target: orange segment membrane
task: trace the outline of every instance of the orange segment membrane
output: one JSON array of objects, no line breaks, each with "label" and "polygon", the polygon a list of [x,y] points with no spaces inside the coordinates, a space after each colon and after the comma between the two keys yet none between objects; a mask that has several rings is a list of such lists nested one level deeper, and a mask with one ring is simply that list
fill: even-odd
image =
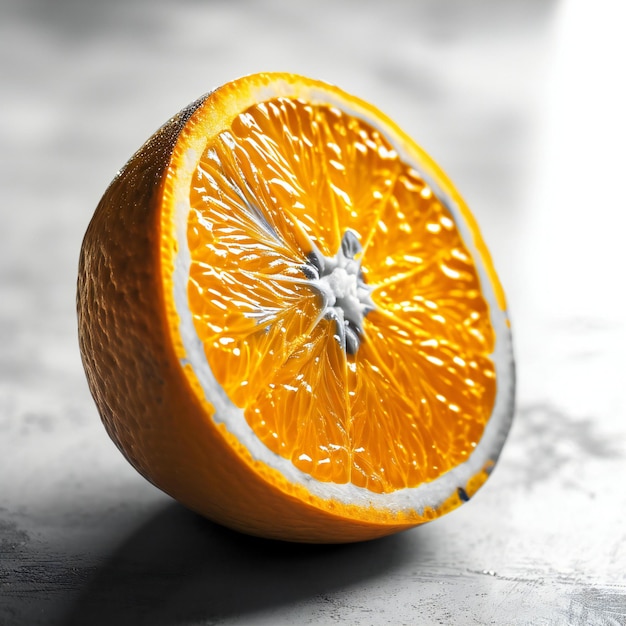
[{"label": "orange segment membrane", "polygon": [[412,167],[402,161],[387,139],[364,121],[328,105],[312,105],[296,99],[278,98],[249,108],[207,146],[191,183],[188,234],[191,264],[188,288],[189,306],[210,367],[231,400],[242,409],[251,428],[266,446],[317,480],[353,484],[381,494],[433,480],[466,459],[480,439],[493,408],[496,383],[492,354],[495,338],[474,263],[447,208]]}]

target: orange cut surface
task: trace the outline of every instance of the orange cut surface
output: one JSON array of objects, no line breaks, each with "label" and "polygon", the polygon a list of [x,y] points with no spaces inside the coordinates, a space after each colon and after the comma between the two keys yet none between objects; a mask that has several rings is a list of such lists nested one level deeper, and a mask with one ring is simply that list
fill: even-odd
[{"label": "orange cut surface", "polygon": [[[192,178],[188,235],[191,258],[189,305],[210,367],[231,400],[245,411],[245,418],[265,446],[317,480],[353,484],[381,493],[433,480],[463,461],[475,446],[492,411],[495,397],[494,340],[488,306],[481,293],[477,272],[449,212],[411,164],[404,163],[389,142],[369,124],[328,105],[311,105],[299,99],[278,98],[249,107],[207,145]],[[348,230],[355,234],[361,249],[356,255],[373,308],[365,315],[358,349],[352,354],[337,340],[336,322],[324,317],[324,288],[312,276],[316,268],[309,259],[314,250],[327,258],[335,257]]]},{"label": "orange cut surface", "polygon": [[173,118],[135,155],[106,192],[87,231],[81,255],[78,301],[81,350],[90,386],[108,432],[132,464],[150,480],[188,506],[217,521],[253,534],[302,541],[350,541],[375,537],[433,519],[469,499],[485,481],[499,455],[512,418],[514,380],[509,323],[500,284],[470,212],[445,175],[417,145],[375,108],[327,84],[288,74],[262,74],[239,79],[207,95]]}]

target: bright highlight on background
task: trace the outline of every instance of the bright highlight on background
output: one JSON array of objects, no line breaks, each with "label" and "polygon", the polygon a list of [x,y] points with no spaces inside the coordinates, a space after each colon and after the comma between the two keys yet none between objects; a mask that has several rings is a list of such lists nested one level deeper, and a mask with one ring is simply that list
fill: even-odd
[{"label": "bright highlight on background", "polygon": [[[622,320],[626,299],[623,285],[626,266],[623,255],[626,202],[619,192],[626,170],[626,84],[625,80],[626,42],[624,27],[626,23],[626,3],[610,0],[589,3],[582,0],[572,0],[561,5],[556,25],[554,66],[548,72],[548,107],[536,162],[536,170],[539,182],[535,195],[528,203],[533,217],[527,222],[542,253],[528,258],[528,276],[536,287],[533,305],[549,315],[562,317],[564,305],[570,309],[570,315],[583,316],[609,315]],[[551,261],[549,269],[544,263],[547,257]],[[534,264],[532,259],[541,259],[541,264]]]}]

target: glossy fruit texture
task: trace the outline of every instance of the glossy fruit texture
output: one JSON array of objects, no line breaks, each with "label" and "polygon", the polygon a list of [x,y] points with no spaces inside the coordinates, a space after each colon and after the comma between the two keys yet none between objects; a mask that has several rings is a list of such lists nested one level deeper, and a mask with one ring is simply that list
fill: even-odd
[{"label": "glossy fruit texture", "polygon": [[466,501],[484,483],[500,451],[512,416],[513,371],[508,324],[501,290],[473,218],[445,176],[429,158],[378,111],[334,88],[298,76],[269,74],[240,79],[200,99],[169,121],[137,152],[108,188],[86,233],[80,258],[78,300],[80,348],[90,387],[109,435],[140,473],[187,506],[219,522],[248,533],[296,541],[355,541],[385,535],[434,518]]}]

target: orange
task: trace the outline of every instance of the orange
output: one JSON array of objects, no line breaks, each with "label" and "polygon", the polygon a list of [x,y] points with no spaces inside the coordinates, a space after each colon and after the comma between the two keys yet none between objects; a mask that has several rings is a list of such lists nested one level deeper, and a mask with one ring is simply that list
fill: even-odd
[{"label": "orange", "polygon": [[79,268],[78,305],[80,348],[90,388],[109,435],[138,472],[185,505],[215,521],[247,533],[293,541],[326,542],[358,541],[392,533],[436,518],[472,497],[490,473],[503,445],[513,413],[514,374],[510,330],[503,293],[473,217],[452,184],[429,156],[376,108],[325,83],[289,74],[260,74],[238,79],[197,100],[158,130],[116,176],[98,206],[83,242]]}]

